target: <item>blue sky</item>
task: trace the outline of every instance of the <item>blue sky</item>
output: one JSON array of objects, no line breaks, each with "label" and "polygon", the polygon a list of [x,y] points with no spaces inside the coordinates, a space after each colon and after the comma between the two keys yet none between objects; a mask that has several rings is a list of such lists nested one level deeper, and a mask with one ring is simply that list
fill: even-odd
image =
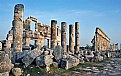
[{"label": "blue sky", "polygon": [[[57,20],[58,22],[59,27],[62,21],[68,22],[67,23],[67,34],[68,32],[68,28],[69,24],[75,24],[76,21],[80,22],[80,40],[81,46],[85,46],[87,44],[91,44],[90,42],[94,35],[95,29],[96,27],[100,27],[109,37],[111,40],[111,44],[114,43],[121,43],[121,34],[120,36],[121,30],[121,0],[0,0],[0,40],[5,39],[9,30],[11,29],[12,25],[13,16],[14,6],[19,3],[24,4],[25,7],[24,12],[24,21],[28,16],[32,16],[38,18],[38,21],[44,24],[46,24],[50,25],[50,21],[53,19]],[[68,39],[68,34],[67,37]],[[68,45],[68,40],[67,43]],[[33,26],[33,23],[32,24]]]}]

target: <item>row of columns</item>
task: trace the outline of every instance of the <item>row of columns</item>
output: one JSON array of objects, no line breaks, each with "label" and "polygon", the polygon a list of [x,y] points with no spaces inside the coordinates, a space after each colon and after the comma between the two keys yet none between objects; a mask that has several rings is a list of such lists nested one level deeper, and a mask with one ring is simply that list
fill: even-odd
[{"label": "row of columns", "polygon": [[[51,48],[55,48],[57,44],[57,33],[56,35],[57,31],[57,21],[56,20],[52,20],[51,23]],[[66,39],[67,41],[66,36],[66,22],[62,22],[61,25],[61,45],[64,52],[67,52]],[[69,25],[69,50],[73,55],[74,53],[74,25]],[[75,22],[75,52],[79,52],[80,43],[80,39],[79,36],[80,38],[79,33],[79,22]]]},{"label": "row of columns", "polygon": [[[23,24],[24,10],[24,5],[20,4],[17,4],[14,9],[14,13],[13,28],[13,43],[14,49],[16,52],[20,52],[22,51],[23,37]],[[56,20],[52,20],[51,23],[51,48],[55,48],[57,45],[57,22]],[[68,51],[66,49],[66,22],[62,22],[61,25],[61,31],[62,29],[61,34],[61,44],[64,51],[64,52]],[[73,54],[74,52],[74,27],[73,25],[69,25],[69,49]],[[80,44],[78,43],[80,43],[79,38],[79,22],[76,22],[75,25],[75,47],[76,51],[79,51]]]},{"label": "row of columns", "polygon": [[109,50],[110,46],[110,41],[106,39],[107,38],[103,35],[105,34],[100,34],[100,32],[103,32],[98,28],[96,28],[95,37],[95,51],[102,51]]}]

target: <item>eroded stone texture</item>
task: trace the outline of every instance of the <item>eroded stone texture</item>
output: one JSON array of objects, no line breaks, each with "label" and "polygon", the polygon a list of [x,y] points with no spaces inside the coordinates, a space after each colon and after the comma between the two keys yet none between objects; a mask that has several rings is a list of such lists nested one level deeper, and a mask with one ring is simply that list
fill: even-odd
[{"label": "eroded stone texture", "polygon": [[24,5],[20,4],[17,4],[14,9],[14,14],[13,27],[13,41],[14,51],[19,52],[23,51],[22,50],[22,46],[23,32],[23,23],[24,9]]},{"label": "eroded stone texture", "polygon": [[30,28],[31,20],[27,18],[24,22],[23,28],[25,29],[23,30],[30,30]]},{"label": "eroded stone texture", "polygon": [[51,23],[51,48],[55,48],[57,44],[57,39],[56,41],[57,37],[57,21],[56,20],[52,20]]},{"label": "eroded stone texture", "polygon": [[91,42],[93,45],[93,49],[96,51],[105,51],[110,49],[110,39],[101,29],[97,27],[96,30],[95,35]]},{"label": "eroded stone texture", "polygon": [[57,26],[57,35],[56,42],[59,44],[57,45],[61,45],[61,29],[60,31],[59,26]]},{"label": "eroded stone texture", "polygon": [[73,55],[74,53],[74,26],[73,25],[69,25],[69,50]]},{"label": "eroded stone texture", "polygon": [[63,52],[62,47],[59,45],[57,45],[54,50],[54,55],[56,60],[58,60],[62,58]]},{"label": "eroded stone texture", "polygon": [[11,29],[7,35],[6,42],[6,48],[10,49],[13,42],[13,29]]},{"label": "eroded stone texture", "polygon": [[10,71],[13,66],[11,63],[11,60],[9,59],[9,55],[4,53],[6,52],[4,51],[0,51],[0,73],[10,72]]},{"label": "eroded stone texture", "polygon": [[79,27],[79,22],[75,22],[75,51],[78,52],[79,52],[80,44],[80,40]]},{"label": "eroded stone texture", "polygon": [[9,76],[9,72],[3,72],[5,73],[0,73],[0,76]]},{"label": "eroded stone texture", "polygon": [[39,32],[36,32],[35,36],[37,39],[35,41],[35,45],[38,46],[43,47],[44,45],[44,36],[39,35]]},{"label": "eroded stone texture", "polygon": [[61,45],[64,52],[66,52],[66,22],[62,22],[61,25]]},{"label": "eroded stone texture", "polygon": [[35,48],[35,49],[30,51],[23,57],[22,61],[25,65],[26,67],[32,63],[34,59],[40,55],[41,55],[41,53],[39,49],[40,48]]},{"label": "eroded stone texture", "polygon": [[14,68],[13,67],[12,72],[15,76],[20,76],[22,73],[21,68]]},{"label": "eroded stone texture", "polygon": [[79,59],[71,55],[70,54],[67,58],[63,58],[61,61],[61,67],[67,70],[67,69],[77,66],[79,63]]}]

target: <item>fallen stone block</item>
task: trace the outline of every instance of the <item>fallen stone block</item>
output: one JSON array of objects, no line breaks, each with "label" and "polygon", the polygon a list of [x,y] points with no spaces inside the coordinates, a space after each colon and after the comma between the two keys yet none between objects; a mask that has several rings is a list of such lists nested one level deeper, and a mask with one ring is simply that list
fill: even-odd
[{"label": "fallen stone block", "polygon": [[19,76],[23,73],[22,72],[20,68],[13,68],[12,71],[13,75],[18,76]]},{"label": "fallen stone block", "polygon": [[9,72],[3,72],[5,73],[0,73],[0,76],[9,76]]},{"label": "fallen stone block", "polygon": [[41,53],[41,51],[37,49],[35,49],[31,51],[26,54],[22,60],[22,61],[25,65],[26,67],[32,63],[36,57],[38,57]]},{"label": "fallen stone block", "polygon": [[[11,68],[13,68],[13,64],[12,64],[10,59],[9,58],[8,54],[4,54],[6,53],[4,51],[0,51],[0,73],[10,72]],[[2,58],[2,59],[1,60],[1,58]]]},{"label": "fallen stone block", "polygon": [[65,58],[61,59],[61,67],[67,70],[67,69],[77,66],[79,63],[80,62],[79,59],[73,56],[69,55],[69,58]]},{"label": "fallen stone block", "polygon": [[57,45],[54,50],[54,56],[56,60],[60,60],[58,59],[62,58],[63,54],[63,51],[61,46],[59,45]]},{"label": "fallen stone block", "polygon": [[53,59],[51,59],[55,56],[49,55],[42,55],[36,58],[36,64],[41,67],[49,66],[51,66],[49,65],[53,63]]}]

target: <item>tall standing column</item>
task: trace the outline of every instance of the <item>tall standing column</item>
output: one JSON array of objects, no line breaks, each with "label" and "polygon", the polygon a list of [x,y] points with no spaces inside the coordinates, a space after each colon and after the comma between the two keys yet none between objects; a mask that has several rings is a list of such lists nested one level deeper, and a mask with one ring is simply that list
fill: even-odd
[{"label": "tall standing column", "polygon": [[74,26],[73,25],[69,25],[69,50],[73,55],[74,53]]},{"label": "tall standing column", "polygon": [[66,22],[62,22],[61,25],[61,45],[63,49],[64,52],[66,52]]},{"label": "tall standing column", "polygon": [[23,24],[24,10],[24,5],[20,4],[17,4],[14,9],[14,14],[13,27],[13,41],[14,51],[19,52],[23,51],[22,50],[22,46],[23,32]]},{"label": "tall standing column", "polygon": [[75,22],[75,49],[76,53],[78,53],[80,49],[80,40],[79,27],[79,22]]},{"label": "tall standing column", "polygon": [[57,21],[55,20],[51,20],[51,48],[55,48],[57,45],[57,39],[56,41],[57,37]]}]

